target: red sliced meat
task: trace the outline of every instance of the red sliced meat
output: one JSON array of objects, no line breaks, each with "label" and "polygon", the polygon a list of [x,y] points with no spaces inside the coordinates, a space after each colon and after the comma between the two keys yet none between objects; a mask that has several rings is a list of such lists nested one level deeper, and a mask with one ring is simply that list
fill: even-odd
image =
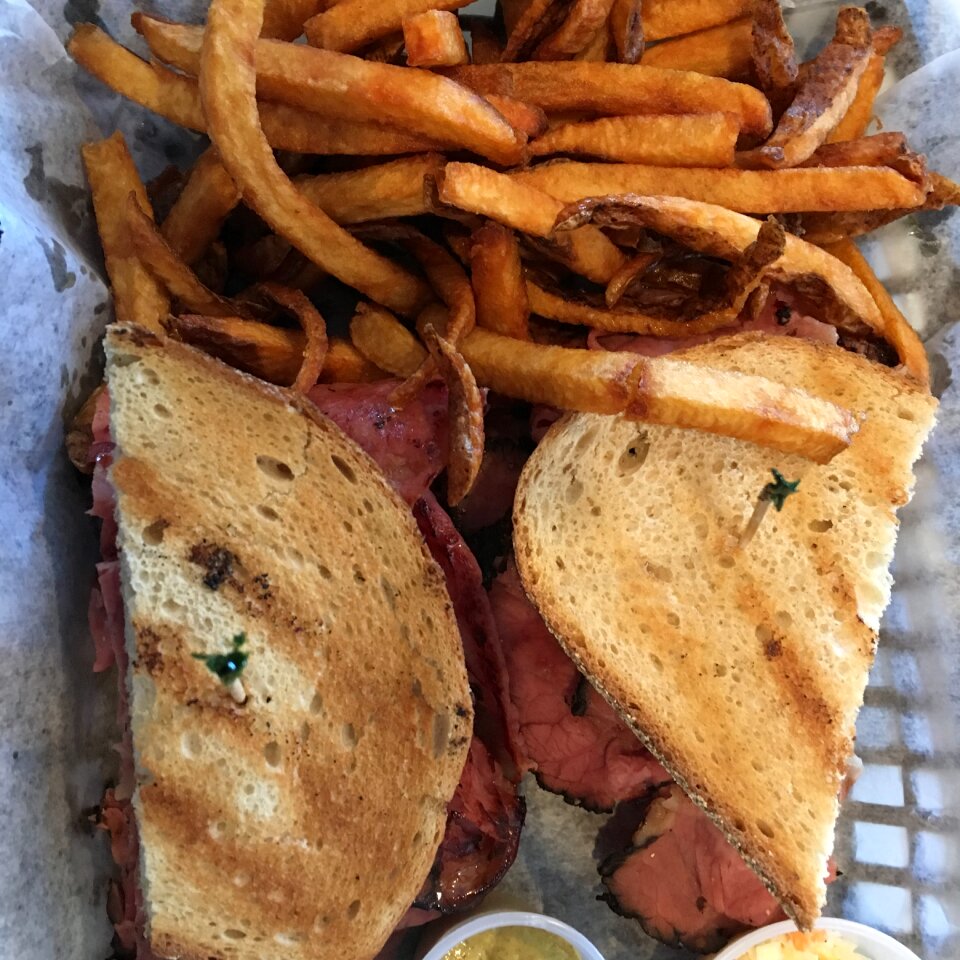
[{"label": "red sliced meat", "polygon": [[396,489],[408,503],[412,504],[422,496],[446,465],[448,421],[446,386],[440,381],[427,384],[415,398],[396,411],[388,400],[398,383],[395,379],[366,384],[318,384],[309,391],[310,399],[376,461]]},{"label": "red sliced meat", "polygon": [[599,694],[578,672],[525,594],[512,560],[506,571],[495,580],[490,589],[491,604],[503,644],[510,678],[510,693],[517,711],[528,763],[541,786],[593,811],[610,811],[618,802],[641,796],[656,785],[671,781],[671,777]]},{"label": "red sliced meat", "polygon": [[473,490],[452,510],[458,529],[468,536],[491,526],[510,514],[519,477],[527,458],[527,452],[516,445],[493,445],[488,438],[481,466]]},{"label": "red sliced meat", "polygon": [[508,692],[506,667],[494,620],[476,561],[436,498],[428,493],[414,505],[414,514],[430,550],[444,572],[464,644],[465,658],[475,705],[474,735],[462,777],[449,807],[446,831],[432,871],[413,906],[422,911],[450,912],[465,907],[498,882],[515,859],[526,806],[516,788],[521,774],[522,750],[519,743],[519,726]]},{"label": "red sliced meat", "polygon": [[761,926],[785,917],[778,903],[709,818],[674,783],[660,789],[643,812],[643,818],[628,848],[607,858],[599,867],[606,891],[604,897],[616,912],[638,920],[649,935],[667,944],[706,953],[716,951],[735,934],[747,928]]}]

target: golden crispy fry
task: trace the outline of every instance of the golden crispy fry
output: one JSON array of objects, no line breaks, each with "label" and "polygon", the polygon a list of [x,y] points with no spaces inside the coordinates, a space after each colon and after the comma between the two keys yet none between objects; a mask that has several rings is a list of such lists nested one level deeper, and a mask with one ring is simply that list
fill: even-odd
[{"label": "golden crispy fry", "polygon": [[64,443],[68,457],[75,468],[83,474],[92,474],[95,466],[95,457],[91,457],[91,448],[94,441],[93,423],[99,400],[107,386],[101,382],[89,395],[71,420],[65,433]]},{"label": "golden crispy fry", "polygon": [[169,298],[129,245],[127,230],[127,207],[130,195],[134,194],[145,211],[151,211],[149,201],[122,134],[118,132],[105,140],[86,144],[82,148],[83,160],[92,194],[94,209],[113,295],[115,314],[117,321],[136,324],[158,332],[162,331],[162,322],[169,310]]},{"label": "golden crispy fry", "polygon": [[874,299],[884,321],[883,339],[893,346],[904,367],[922,384],[929,385],[929,361],[923,344],[909,322],[899,309],[884,286],[876,276],[866,259],[853,242],[848,239],[825,247],[826,251],[848,266],[863,284]]},{"label": "golden crispy fry", "polygon": [[[505,120],[486,101],[445,78],[428,71],[413,70],[295,44],[266,40],[256,43],[256,75],[258,91],[267,98],[311,111],[326,117],[354,121],[377,121],[388,115],[391,122],[427,138],[471,150],[496,161],[508,164],[520,161],[523,142]],[[203,29],[142,16],[136,22],[157,57],[188,73],[198,73]]]},{"label": "golden crispy fry", "polygon": [[[79,25],[66,46],[73,59],[110,88],[175,123],[193,130],[206,132],[206,124],[196,80],[144,61],[114,41],[98,28],[88,24]],[[390,129],[381,124],[326,120],[308,111],[276,103],[260,104],[261,120],[264,132],[274,148],[300,153],[366,155],[385,155],[422,152],[436,147],[428,140]]]},{"label": "golden crispy fry", "polygon": [[464,15],[461,19],[462,28],[470,33],[471,45],[471,62],[475,64],[486,64],[499,62],[502,54],[503,46],[493,18],[477,16],[470,16]]},{"label": "golden crispy fry", "polygon": [[793,39],[786,26],[779,0],[755,0],[754,6],[751,45],[751,54],[754,70],[760,89],[764,91],[773,106],[775,114],[779,116],[794,98],[799,71]]},{"label": "golden crispy fry", "polygon": [[304,26],[308,42],[316,47],[345,52],[355,51],[383,37],[400,30],[403,20],[431,10],[454,10],[467,5],[473,0],[376,0],[339,0],[332,8],[309,19]]},{"label": "golden crispy fry", "polygon": [[752,21],[748,16],[682,37],[661,42],[647,48],[640,61],[643,66],[690,71],[733,80],[742,80],[751,74],[751,37]]},{"label": "golden crispy fry", "polygon": [[245,200],[275,231],[281,234],[315,263],[358,290],[400,312],[414,312],[427,295],[422,283],[397,265],[362,245],[304,198],[278,166],[260,125],[257,109],[255,57],[264,0],[212,0],[203,41],[200,89],[210,134],[223,163],[241,189]]},{"label": "golden crispy fry", "polygon": [[478,382],[508,396],[565,409],[602,413],[619,413],[648,422],[699,429],[746,440],[825,463],[848,445],[858,425],[851,415],[834,404],[759,377],[721,372],[672,357],[643,358],[631,353],[583,350],[518,341],[478,328],[464,341],[462,352]]},{"label": "golden crispy fry", "polygon": [[860,78],[854,98],[841,120],[828,136],[825,142],[829,143],[855,139],[865,134],[873,117],[874,102],[883,82],[885,63],[884,57],[874,51],[870,57],[865,69]]},{"label": "golden crispy fry", "polygon": [[149,215],[141,208],[135,193],[128,195],[125,214],[128,243],[144,265],[169,294],[190,311],[211,316],[230,316],[238,312],[238,306],[215,293],[205,286],[163,238]]},{"label": "golden crispy fry", "polygon": [[534,53],[534,60],[563,60],[571,58],[585,48],[604,26],[613,5],[613,0],[575,0],[562,24],[539,44]]},{"label": "golden crispy fry", "polygon": [[743,133],[765,136],[770,132],[772,121],[769,103],[760,91],[746,85],[690,72],[680,72],[639,65],[581,62],[570,63],[506,63],[497,65],[456,67],[443,72],[482,95],[497,94],[510,96],[536,104],[548,111],[584,110],[604,115],[644,113],[705,113],[726,112],[738,116]]},{"label": "golden crispy fry", "polygon": [[[487,216],[507,226],[538,237],[551,238],[554,223],[563,205],[542,192],[520,183],[504,174],[472,164],[452,163],[446,166],[437,180],[438,195],[441,202],[475,213]],[[586,232],[576,230],[568,237],[558,238],[552,248],[554,256],[568,264],[570,268],[596,282],[606,283],[627,259],[614,244],[598,230],[591,229]]]},{"label": "golden crispy fry", "polygon": [[613,59],[609,55],[613,48],[609,19],[597,32],[591,41],[572,58],[584,62],[605,62],[609,59]]},{"label": "golden crispy fry", "polygon": [[406,378],[414,374],[426,360],[428,353],[414,335],[386,310],[376,305],[360,303],[350,324],[350,338],[355,349],[370,362],[396,376]]},{"label": "golden crispy fry", "polygon": [[288,41],[294,40],[302,34],[306,20],[334,4],[337,0],[267,0],[264,11],[264,21],[260,36]]},{"label": "golden crispy fry", "polygon": [[506,44],[501,55],[501,61],[505,63],[516,61],[532,50],[538,40],[547,34],[552,27],[559,25],[566,11],[566,5],[558,0],[525,0],[521,3],[513,4],[508,3],[504,7],[504,19],[507,36]]},{"label": "golden crispy fry", "polygon": [[428,10],[403,20],[402,27],[407,56],[407,65],[412,67],[452,66],[468,62],[466,46],[456,14],[442,10]]},{"label": "golden crispy fry", "polygon": [[239,192],[230,176],[221,164],[215,149],[211,147],[196,162],[179,196],[161,226],[161,234],[173,250],[188,264],[192,264],[202,256],[217,237],[224,221],[240,200]]},{"label": "golden crispy fry", "polygon": [[472,285],[476,304],[476,321],[479,326],[519,339],[529,339],[528,317],[530,311],[517,241],[512,231],[491,220],[475,231],[470,239],[469,253]]},{"label": "golden crispy fry", "polygon": [[645,115],[605,118],[555,127],[528,145],[531,156],[548,156],[552,154],[570,154],[624,162],[666,166],[721,167],[732,165],[740,125],[732,114]]},{"label": "golden crispy fry", "polygon": [[651,41],[680,36],[724,24],[739,17],[751,14],[752,0],[671,0],[644,0],[642,13],[646,38]]},{"label": "golden crispy fry", "polygon": [[614,0],[609,17],[609,33],[612,40],[617,62],[631,64],[639,62],[644,53],[645,39],[641,0]]},{"label": "golden crispy fry", "polygon": [[[567,208],[558,224],[558,231],[576,227],[587,221],[606,226],[650,229],[669,237],[700,253],[733,261],[742,256],[749,246],[759,239],[760,224],[754,219],[714,205],[695,202],[676,197],[615,196],[582,201]],[[871,329],[882,334],[885,325],[873,300],[849,268],[817,247],[788,234],[784,239],[784,255],[768,267],[770,278],[800,286],[820,288],[817,298],[831,315],[823,318],[849,329]]]},{"label": "golden crispy fry", "polygon": [[424,192],[424,178],[429,175],[435,176],[442,168],[443,158],[436,154],[426,154],[344,172],[296,178],[296,185],[303,195],[339,224],[351,224],[381,219],[419,215],[429,211]]},{"label": "golden crispy fry", "polygon": [[761,147],[739,154],[738,161],[741,166],[753,166],[773,169],[795,166],[809,157],[840,121],[854,100],[859,82],[871,55],[871,40],[868,15],[864,9],[846,7],[838,13],[836,37],[809,65],[798,85],[792,101],[783,114],[772,136]]},{"label": "golden crispy fry", "polygon": [[424,338],[429,351],[448,388],[448,418],[450,423],[447,474],[447,501],[452,506],[460,503],[473,487],[478,476],[484,453],[484,433],[483,398],[471,369],[455,346],[446,339],[440,336],[432,325],[428,324],[424,331]]},{"label": "golden crispy fry", "polygon": [[326,359],[320,380],[321,383],[358,383],[373,382],[387,378],[387,372],[373,364],[356,349],[350,341],[340,338],[333,338],[330,342]]},{"label": "golden crispy fry", "polygon": [[736,211],[755,213],[862,210],[883,210],[917,206],[923,201],[924,189],[894,171],[878,167],[804,168],[764,171],[732,169],[672,168],[622,164],[596,164],[573,162],[557,162],[510,175],[519,183],[536,188],[564,202],[573,202],[584,197],[624,194],[676,196],[720,205]]},{"label": "golden crispy fry", "polygon": [[806,213],[801,219],[805,240],[823,246],[865,234],[903,217],[921,210],[941,209],[949,205],[960,205],[960,185],[936,173],[929,173],[927,177],[930,189],[919,205],[910,207],[858,212],[818,213]]},{"label": "golden crispy fry", "polygon": [[910,150],[903,133],[889,132],[850,140],[821,145],[801,166],[843,167],[848,166],[887,166],[920,185],[927,186],[926,159]]},{"label": "golden crispy fry", "polygon": [[506,118],[513,128],[529,138],[537,137],[547,129],[548,121],[545,112],[539,107],[508,97],[497,95],[491,95],[484,98]]},{"label": "golden crispy fry", "polygon": [[318,380],[322,371],[328,348],[328,342],[325,321],[320,313],[302,292],[274,283],[267,282],[257,286],[255,293],[263,296],[272,301],[294,316],[304,333],[305,343],[302,353],[300,366],[291,386],[295,392],[306,393]]}]

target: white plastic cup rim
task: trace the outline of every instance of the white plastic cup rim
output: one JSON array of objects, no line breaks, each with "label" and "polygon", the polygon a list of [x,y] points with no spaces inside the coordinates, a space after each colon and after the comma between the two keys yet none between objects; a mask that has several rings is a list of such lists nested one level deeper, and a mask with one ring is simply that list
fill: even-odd
[{"label": "white plastic cup rim", "polygon": [[[815,929],[821,929],[841,934],[858,948],[868,960],[921,960],[915,953],[888,935],[868,926],[853,921],[836,918],[822,918],[815,924]],[[748,950],[784,934],[797,932],[797,926],[791,921],[783,921],[748,932],[729,944],[715,956],[714,960],[740,960]]]},{"label": "white plastic cup rim", "polygon": [[511,927],[533,927],[553,934],[573,946],[578,952],[581,960],[605,960],[598,949],[582,934],[564,922],[540,913],[521,911],[495,911],[476,916],[450,929],[439,939],[422,960],[441,960],[452,949],[475,935],[491,929]]}]

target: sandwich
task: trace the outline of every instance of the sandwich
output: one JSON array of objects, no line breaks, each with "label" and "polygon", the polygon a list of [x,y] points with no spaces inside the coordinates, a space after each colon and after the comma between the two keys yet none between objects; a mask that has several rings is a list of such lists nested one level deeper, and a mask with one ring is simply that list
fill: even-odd
[{"label": "sandwich", "polygon": [[[797,338],[744,333],[692,347],[683,356],[726,371],[764,374],[858,412],[862,425],[848,448],[823,466],[734,439],[583,413],[567,414],[552,426],[524,467],[513,510],[516,565],[524,590],[590,689],[580,692],[581,714],[621,718],[646,750],[618,751],[629,775],[606,787],[602,802],[641,795],[645,806],[632,838],[601,867],[608,898],[662,938],[709,951],[737,926],[759,920],[730,889],[725,909],[703,897],[684,932],[653,916],[657,880],[673,891],[661,872],[677,865],[676,844],[698,844],[697,859],[706,859],[704,812],[734,847],[789,917],[809,929],[823,908],[840,797],[854,749],[854,730],[892,581],[888,571],[897,535],[896,511],[909,500],[914,482],[912,467],[934,422],[936,402],[922,385],[904,374],[834,345]],[[773,470],[795,490],[745,538],[744,533]],[[668,827],[676,827],[672,845],[656,843]]]},{"label": "sandwich", "polygon": [[99,448],[95,512],[104,518],[103,554],[90,619],[100,640],[97,666],[118,665],[123,743],[121,776],[100,810],[122,870],[112,901],[120,946],[148,957],[372,957],[426,885],[446,829],[448,809],[470,751],[473,709],[458,625],[442,572],[428,551],[410,510],[373,461],[309,400],[240,373],[193,349],[137,327],[113,325],[106,334],[106,391],[97,424]]}]

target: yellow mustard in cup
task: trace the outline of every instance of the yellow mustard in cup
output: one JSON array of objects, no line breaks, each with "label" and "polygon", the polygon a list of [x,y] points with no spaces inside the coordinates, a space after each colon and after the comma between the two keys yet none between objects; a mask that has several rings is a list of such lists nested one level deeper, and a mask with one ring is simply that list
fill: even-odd
[{"label": "yellow mustard in cup", "polygon": [[546,930],[527,926],[504,926],[483,931],[467,938],[444,954],[443,960],[579,960],[580,954],[572,945],[560,937]]}]

